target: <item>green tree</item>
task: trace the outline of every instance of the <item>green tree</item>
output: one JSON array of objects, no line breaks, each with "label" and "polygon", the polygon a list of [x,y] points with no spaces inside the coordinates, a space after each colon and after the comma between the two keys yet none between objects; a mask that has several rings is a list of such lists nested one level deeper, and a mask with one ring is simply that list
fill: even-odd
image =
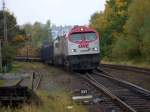
[{"label": "green tree", "polygon": [[[145,60],[146,59],[150,64],[150,20],[150,11],[149,13],[150,7],[150,1],[148,0],[143,0],[145,1],[139,0],[133,0],[131,6],[129,8],[129,18],[125,26],[125,32],[127,33],[127,37],[126,37],[128,41],[133,41],[134,39],[134,45],[135,46],[131,45],[129,51],[129,56],[134,56],[133,58],[141,57]],[[133,51],[134,48],[134,53]]]},{"label": "green tree", "polygon": [[4,44],[2,48],[2,59],[3,63],[2,61],[3,65],[3,66],[9,64],[11,64],[13,61],[15,56],[15,52],[14,47],[10,46],[12,45]]},{"label": "green tree", "polygon": [[20,39],[21,40],[20,36],[21,37],[25,37],[25,30],[20,28],[17,24],[17,23],[16,19],[14,15],[8,11],[5,11],[6,16],[7,28],[8,44],[5,44],[3,40],[4,40],[4,18],[3,11],[0,11],[0,38],[2,41],[2,60],[3,66],[6,65],[7,65],[11,64],[15,56],[15,54],[16,48],[20,46],[19,44],[23,42],[24,41],[14,41],[16,38],[17,37],[19,36]]},{"label": "green tree", "polygon": [[113,50],[112,52],[113,47],[116,42],[117,38],[120,38],[122,34],[124,31],[124,26],[128,18],[128,7],[131,1],[132,0],[107,0],[106,3],[104,12],[96,13],[93,15],[92,16],[90,22],[90,26],[94,28],[99,32],[101,39],[100,43],[101,45],[102,57],[110,57],[111,59],[112,54]]},{"label": "green tree", "polygon": [[52,41],[51,28],[51,24],[49,20],[45,23],[47,24],[43,24],[39,22],[35,22],[32,26],[31,24],[26,24],[23,26],[26,32],[26,34],[30,34],[31,36],[32,44],[37,47],[40,47],[43,43],[45,41]]},{"label": "green tree", "polygon": [[[11,15],[11,13],[7,11],[5,12],[6,14],[7,27],[8,33],[7,31],[8,37],[8,41],[12,41],[13,39],[16,35],[19,29],[19,27],[17,25],[16,19],[12,13]],[[3,11],[0,11],[0,37],[1,39],[5,38],[3,37],[4,31],[4,22]]]}]

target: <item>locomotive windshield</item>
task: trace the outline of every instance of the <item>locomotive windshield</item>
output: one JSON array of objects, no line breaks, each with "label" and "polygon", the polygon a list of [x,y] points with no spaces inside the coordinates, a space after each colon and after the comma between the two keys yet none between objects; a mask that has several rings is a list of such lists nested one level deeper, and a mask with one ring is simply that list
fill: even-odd
[{"label": "locomotive windshield", "polygon": [[79,33],[73,34],[70,36],[70,40],[73,42],[76,42],[84,40],[88,41],[92,41],[96,39],[96,33],[92,33],[94,32],[90,33],[92,32],[88,33]]},{"label": "locomotive windshield", "polygon": [[85,40],[90,41],[92,41],[96,39],[96,33],[85,33]]},{"label": "locomotive windshield", "polygon": [[82,39],[83,37],[83,35],[81,34],[72,34],[70,38],[71,41],[74,42],[80,41],[84,39]]}]

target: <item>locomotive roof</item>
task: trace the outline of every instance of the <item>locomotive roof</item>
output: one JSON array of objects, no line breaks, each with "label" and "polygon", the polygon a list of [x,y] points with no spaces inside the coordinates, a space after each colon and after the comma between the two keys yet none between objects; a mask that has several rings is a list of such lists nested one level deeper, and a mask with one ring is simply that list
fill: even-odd
[{"label": "locomotive roof", "polygon": [[75,26],[71,29],[70,34],[75,33],[89,32],[95,32],[97,31],[89,27],[85,26]]},{"label": "locomotive roof", "polygon": [[68,32],[62,35],[56,36],[58,37],[54,39],[54,41],[60,38],[66,37],[70,34],[75,33],[90,32],[96,32],[96,30],[94,30],[94,29],[87,26],[76,26],[78,25],[75,26]]}]

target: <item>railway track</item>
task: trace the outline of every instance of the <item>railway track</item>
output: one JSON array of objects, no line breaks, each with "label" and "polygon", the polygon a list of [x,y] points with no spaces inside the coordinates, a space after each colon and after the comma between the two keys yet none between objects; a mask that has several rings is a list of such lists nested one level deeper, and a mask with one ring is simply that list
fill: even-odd
[{"label": "railway track", "polygon": [[101,64],[100,67],[111,68],[111,69],[124,70],[131,71],[139,73],[148,74],[150,75],[150,69],[144,68],[135,67],[129,66],[120,65],[108,64]]},{"label": "railway track", "polygon": [[[112,100],[116,105],[118,105],[123,112],[150,112],[150,91],[144,89],[140,87],[125,81],[108,76],[108,74],[101,72],[96,71],[91,74],[82,75],[82,79],[83,78],[102,92]],[[114,108],[119,108],[117,106]],[[117,111],[120,112],[120,111],[121,110]],[[115,109],[117,110],[119,109]],[[106,106],[107,108],[107,105]]]},{"label": "railway track", "polygon": [[40,87],[40,86],[42,79],[42,73],[40,72],[38,72],[35,79],[34,78],[33,87],[34,90],[38,90]]},{"label": "railway track", "polygon": [[41,62],[42,61],[40,57],[36,57],[24,56],[16,56],[15,59],[17,61],[30,61]]}]

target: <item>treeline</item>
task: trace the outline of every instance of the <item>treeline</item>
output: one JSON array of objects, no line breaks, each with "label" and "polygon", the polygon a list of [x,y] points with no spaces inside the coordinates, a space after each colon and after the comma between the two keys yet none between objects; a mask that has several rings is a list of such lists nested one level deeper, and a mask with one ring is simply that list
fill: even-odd
[{"label": "treeline", "polygon": [[[2,64],[4,68],[5,68],[13,62],[15,57],[19,50],[20,51],[26,54],[26,51],[25,50],[34,51],[36,48],[39,49],[43,42],[46,41],[51,41],[51,24],[49,20],[44,24],[39,22],[35,22],[33,25],[28,23],[29,24],[27,24],[20,26],[17,24],[16,17],[11,13],[7,11],[5,11],[6,18],[7,24],[7,42],[8,44],[5,43],[4,38],[4,15],[3,11],[0,11],[0,38],[2,45],[1,44]],[[34,54],[33,52],[32,54]]]},{"label": "treeline", "polygon": [[[28,23],[21,26],[21,28],[25,30],[26,34],[27,38],[28,36],[28,41],[26,41],[24,46],[18,49],[17,50],[17,55],[22,56],[39,56],[41,46],[44,44],[42,43],[49,42],[52,40],[51,25],[50,21],[48,20],[45,24],[38,22],[36,22],[33,24]],[[18,36],[18,39],[16,40],[23,40],[23,38],[19,38],[22,36]]]},{"label": "treeline", "polygon": [[35,22],[33,25],[29,23],[23,25],[22,27],[25,31],[28,36],[30,37],[30,41],[31,41],[33,46],[40,47],[43,43],[45,41],[50,41],[52,40],[51,25],[50,20],[49,20],[44,24],[39,22]]},{"label": "treeline", "polygon": [[99,32],[101,39],[101,53],[103,58],[108,59],[112,61],[123,61],[127,60],[142,61],[150,63],[150,0],[107,0],[106,3],[104,12],[96,12],[96,13],[92,15],[90,22],[90,26],[94,28]]},{"label": "treeline", "polygon": [[15,16],[11,13],[7,11],[5,11],[7,26],[6,24],[7,28],[7,43],[5,43],[4,38],[4,12],[2,11],[0,11],[0,34],[1,46],[1,50],[0,52],[2,56],[1,61],[2,59],[2,66],[5,67],[11,63],[12,63],[16,53],[15,49],[16,50],[18,44],[19,44],[15,39],[17,35],[21,35],[25,37],[25,31],[21,29],[20,28],[18,24],[17,26],[17,22]]}]

